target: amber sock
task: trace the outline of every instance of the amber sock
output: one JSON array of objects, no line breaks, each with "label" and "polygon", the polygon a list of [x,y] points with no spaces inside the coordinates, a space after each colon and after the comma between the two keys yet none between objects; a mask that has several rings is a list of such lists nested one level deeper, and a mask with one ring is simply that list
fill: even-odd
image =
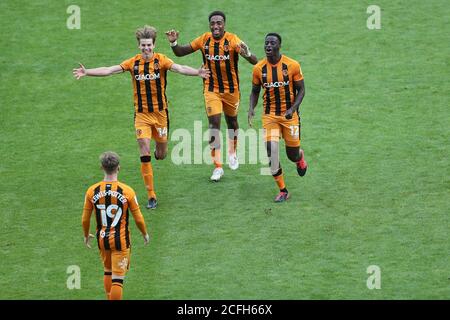
[{"label": "amber sock", "polygon": [[110,300],[122,300],[123,288],[123,279],[112,279],[111,296]]},{"label": "amber sock", "polygon": [[281,167],[278,171],[273,177],[278,186],[280,190],[282,190],[286,189],[285,183],[284,181],[284,177]]},{"label": "amber sock", "polygon": [[112,272],[104,272],[104,287],[107,299],[108,300],[110,300],[110,295],[112,283]]},{"label": "amber sock", "polygon": [[211,149],[211,156],[214,164],[216,168],[222,167],[222,165],[220,159],[220,149]]},{"label": "amber sock", "polygon": [[141,156],[141,173],[147,190],[148,198],[155,198],[156,200],[156,195],[154,190],[153,175],[153,171],[151,161],[151,156],[147,155],[149,156]]}]

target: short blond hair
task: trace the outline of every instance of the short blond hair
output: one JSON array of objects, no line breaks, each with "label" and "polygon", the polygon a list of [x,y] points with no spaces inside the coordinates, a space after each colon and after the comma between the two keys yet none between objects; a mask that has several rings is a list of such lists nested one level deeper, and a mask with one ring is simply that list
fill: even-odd
[{"label": "short blond hair", "polygon": [[111,174],[116,172],[118,168],[120,162],[120,158],[118,154],[112,151],[108,151],[103,153],[100,155],[100,160],[102,167],[107,174]]},{"label": "short blond hair", "polygon": [[156,28],[146,25],[144,27],[137,29],[135,33],[137,41],[139,43],[141,39],[152,39],[154,44],[156,40],[157,31]]}]

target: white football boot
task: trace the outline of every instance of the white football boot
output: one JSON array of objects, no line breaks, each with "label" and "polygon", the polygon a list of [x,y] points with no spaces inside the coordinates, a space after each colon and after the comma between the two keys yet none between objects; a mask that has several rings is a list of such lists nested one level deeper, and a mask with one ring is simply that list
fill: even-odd
[{"label": "white football boot", "polygon": [[232,170],[237,170],[239,167],[239,162],[236,154],[235,153],[233,154],[229,154],[229,168]]},{"label": "white football boot", "polygon": [[223,168],[219,167],[217,168],[215,168],[212,175],[210,179],[215,182],[219,181],[224,174],[224,172]]}]

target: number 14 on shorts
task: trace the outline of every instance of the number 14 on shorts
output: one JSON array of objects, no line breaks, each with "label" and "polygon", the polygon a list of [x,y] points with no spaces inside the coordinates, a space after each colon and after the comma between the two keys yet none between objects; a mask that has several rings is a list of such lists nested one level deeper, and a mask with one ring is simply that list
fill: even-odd
[{"label": "number 14 on shorts", "polygon": [[156,128],[158,133],[159,137],[162,137],[167,136],[167,127],[163,127],[161,128]]}]

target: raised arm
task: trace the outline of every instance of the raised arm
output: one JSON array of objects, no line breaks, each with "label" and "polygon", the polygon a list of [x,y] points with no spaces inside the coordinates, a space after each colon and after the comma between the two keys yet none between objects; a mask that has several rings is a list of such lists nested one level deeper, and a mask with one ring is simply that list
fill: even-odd
[{"label": "raised arm", "polygon": [[240,52],[239,50],[240,55],[246,59],[247,61],[253,65],[255,65],[258,61],[257,57],[252,53],[251,53],[249,48],[242,40],[238,46],[240,47]]},{"label": "raised arm", "polygon": [[177,43],[179,32],[173,29],[171,30],[170,30],[165,33],[167,37],[171,47],[175,55],[179,57],[184,56],[190,54],[194,52],[190,44],[184,45],[180,45]]},{"label": "raised arm", "polygon": [[252,90],[250,96],[249,106],[248,115],[248,123],[251,128],[252,126],[252,120],[254,116],[254,110],[257,105],[261,88],[259,85],[257,86],[253,84],[252,86]]},{"label": "raised arm", "polygon": [[99,77],[112,75],[113,74],[122,73],[123,71],[122,67],[120,65],[116,65],[108,67],[102,67],[90,69],[86,69],[84,65],[80,63],[79,62],[80,67],[78,68],[74,68],[73,70],[73,74],[74,76],[77,80],[84,76],[97,76]]},{"label": "raised arm", "polygon": [[171,68],[170,69],[171,71],[185,75],[192,76],[199,76],[205,79],[207,79],[210,75],[210,71],[209,69],[205,69],[203,66],[198,69],[195,69],[191,67],[185,65],[181,65],[173,63]]}]

